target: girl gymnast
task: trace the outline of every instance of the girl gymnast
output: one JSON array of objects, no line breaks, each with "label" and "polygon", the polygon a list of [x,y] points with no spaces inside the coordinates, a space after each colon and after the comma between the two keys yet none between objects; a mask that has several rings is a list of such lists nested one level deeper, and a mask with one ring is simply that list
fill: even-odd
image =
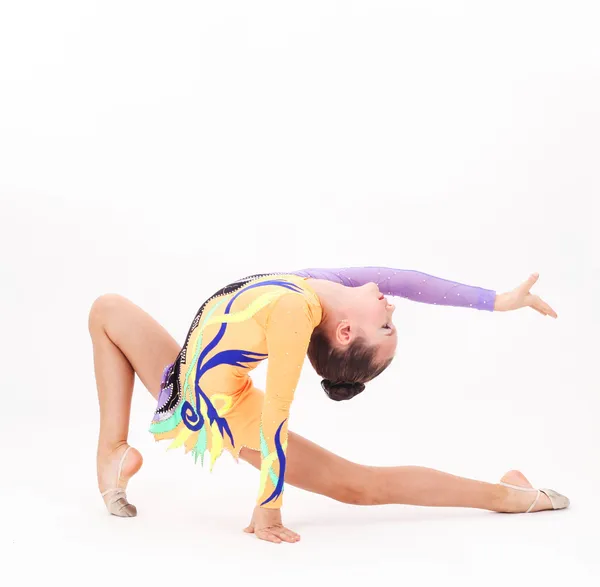
[{"label": "girl gymnast", "polygon": [[[491,311],[507,311],[527,307],[556,318],[554,310],[530,290],[539,277],[536,273],[512,291],[496,295],[495,291],[449,281],[417,271],[375,267],[356,267],[335,269],[310,269],[286,273],[255,274],[231,283],[215,293],[198,310],[182,347],[151,317],[123,296],[104,294],[93,303],[89,317],[100,411],[100,426],[97,459],[98,485],[109,513],[127,518],[137,515],[136,507],[128,502],[125,491],[128,481],[142,467],[142,455],[127,442],[134,373],[158,401],[150,429],[156,440],[170,440],[169,449],[182,447],[196,460],[210,459],[210,469],[224,449],[261,470],[258,495],[252,518],[245,531],[261,539],[277,543],[299,541],[299,535],[283,525],[281,515],[284,482],[347,503],[364,505],[395,504],[466,507],[516,513],[567,508],[569,499],[550,489],[535,489],[519,471],[508,471],[498,483],[478,482],[420,466],[378,467],[360,465],[343,459],[288,430],[289,411],[306,354],[319,376],[325,393],[335,401],[348,400],[365,390],[365,384],[383,372],[393,360],[398,337],[392,318],[395,308],[385,296],[400,296],[418,302]],[[259,363],[268,358],[265,393],[254,386],[250,373]]]}]

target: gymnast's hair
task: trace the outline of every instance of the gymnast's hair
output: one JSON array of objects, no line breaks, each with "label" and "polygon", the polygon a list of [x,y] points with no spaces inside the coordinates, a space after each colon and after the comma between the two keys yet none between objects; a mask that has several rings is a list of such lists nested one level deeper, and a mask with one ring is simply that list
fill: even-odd
[{"label": "gymnast's hair", "polygon": [[375,359],[376,347],[367,344],[364,338],[358,337],[344,349],[334,347],[324,332],[323,323],[313,331],[307,353],[310,361],[317,374],[323,378],[321,384],[325,392],[332,400],[339,401],[351,399],[363,391],[366,383],[381,374],[392,362],[391,358],[379,364]]}]

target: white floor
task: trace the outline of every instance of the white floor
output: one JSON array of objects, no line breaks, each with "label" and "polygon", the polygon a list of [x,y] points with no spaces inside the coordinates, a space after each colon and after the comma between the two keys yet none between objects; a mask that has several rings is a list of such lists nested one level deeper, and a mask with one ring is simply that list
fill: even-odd
[{"label": "white floor", "polygon": [[[1,544],[3,574],[16,578],[9,586],[60,580],[62,585],[139,585],[189,581],[198,584],[218,581],[225,585],[262,585],[277,582],[288,585],[329,584],[338,581],[394,582],[421,585],[438,582],[448,585],[599,585],[598,533],[599,515],[589,506],[597,496],[590,488],[574,488],[575,503],[569,511],[520,516],[503,515],[477,511],[388,506],[375,509],[352,508],[289,490],[285,521],[303,536],[300,543],[293,545],[271,545],[240,532],[248,512],[241,489],[225,489],[205,480],[189,485],[158,478],[145,486],[133,484],[130,495],[140,511],[136,519],[120,519],[106,515],[91,485],[84,487],[71,477],[65,490],[58,482],[46,489],[42,480],[36,489],[21,481],[1,491],[3,505]],[[69,464],[77,471],[78,460],[76,455]]]},{"label": "white floor", "polygon": [[94,484],[93,436],[80,430],[86,442],[73,447],[65,430],[48,430],[48,441],[29,444],[26,435],[20,439],[25,450],[8,452],[0,492],[3,507],[0,540],[3,575],[14,578],[6,586],[60,581],[62,585],[136,585],[180,582],[261,585],[277,582],[286,585],[330,584],[356,582],[425,585],[438,582],[445,585],[558,585],[597,586],[600,578],[598,529],[597,487],[590,472],[545,476],[564,480],[557,488],[572,498],[570,510],[522,515],[507,515],[475,510],[397,506],[366,508],[344,505],[288,487],[285,495],[284,521],[303,536],[300,544],[269,545],[241,532],[251,512],[257,473],[245,464],[236,465],[227,455],[218,462],[212,475],[191,465],[189,456],[166,452],[140,429],[131,438],[146,456],[144,466],[127,491],[140,512],[134,519],[121,519],[107,515]]}]

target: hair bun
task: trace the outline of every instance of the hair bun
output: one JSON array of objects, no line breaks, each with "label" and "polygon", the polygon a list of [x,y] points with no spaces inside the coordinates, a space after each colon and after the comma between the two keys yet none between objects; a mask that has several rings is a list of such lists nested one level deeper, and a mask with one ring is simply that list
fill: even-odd
[{"label": "hair bun", "polygon": [[332,383],[329,379],[323,379],[321,382],[322,387],[330,399],[337,401],[347,400],[351,399],[360,393],[365,389],[365,384],[356,382],[355,383],[347,382]]}]

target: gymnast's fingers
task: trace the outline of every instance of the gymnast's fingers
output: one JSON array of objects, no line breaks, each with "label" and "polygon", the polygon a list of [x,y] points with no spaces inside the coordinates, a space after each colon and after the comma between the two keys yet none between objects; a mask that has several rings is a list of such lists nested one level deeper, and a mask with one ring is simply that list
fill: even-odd
[{"label": "gymnast's fingers", "polygon": [[296,542],[300,540],[300,536],[296,533],[284,527],[280,529],[280,531],[279,535],[282,539],[283,540],[287,542]]},{"label": "gymnast's fingers", "polygon": [[273,531],[269,530],[260,530],[255,532],[255,534],[259,539],[276,543],[281,543],[282,541]]},{"label": "gymnast's fingers", "polygon": [[549,315],[554,318],[558,318],[556,312],[545,302],[538,296],[533,296],[532,303],[532,307],[538,311],[539,311],[545,315]]}]

